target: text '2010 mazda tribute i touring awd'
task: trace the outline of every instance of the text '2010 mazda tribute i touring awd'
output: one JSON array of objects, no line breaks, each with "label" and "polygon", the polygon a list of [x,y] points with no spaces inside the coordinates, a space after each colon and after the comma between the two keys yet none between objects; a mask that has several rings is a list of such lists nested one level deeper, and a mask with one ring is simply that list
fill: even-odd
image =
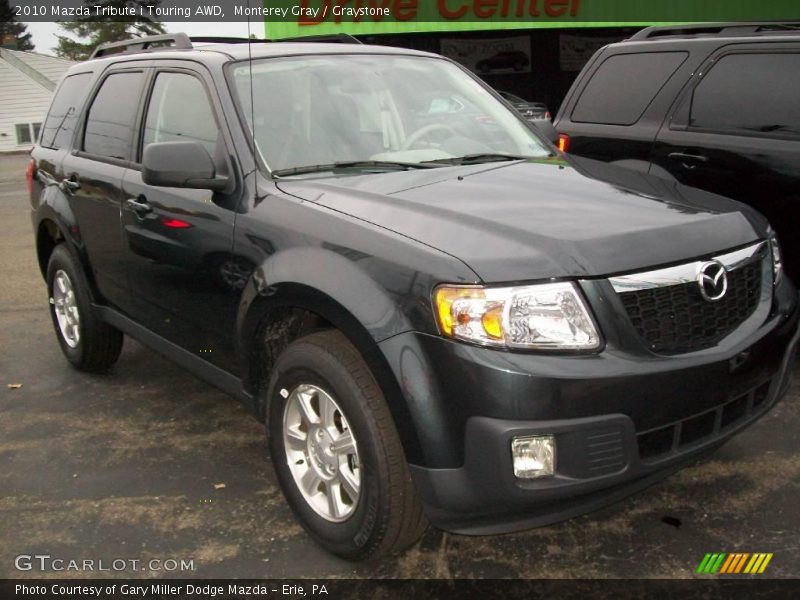
[{"label": "text '2010 mazda tribute i touring awd'", "polygon": [[463,533],[507,532],[575,516],[642,488],[751,424],[777,402],[788,386],[798,329],[796,289],[782,273],[778,243],[764,219],[742,203],[593,160],[562,157],[489,88],[453,62],[431,54],[382,47],[319,43],[225,44],[197,46],[181,34],[101,48],[92,59],[72,67],[57,90],[29,167],[28,178],[39,261],[47,285],[55,331],[64,355],[80,370],[107,370],[120,355],[123,333],[132,336],[251,405],[266,425],[272,461],[285,496],[304,527],[326,548],[349,559],[386,554],[413,543],[428,524]]}]

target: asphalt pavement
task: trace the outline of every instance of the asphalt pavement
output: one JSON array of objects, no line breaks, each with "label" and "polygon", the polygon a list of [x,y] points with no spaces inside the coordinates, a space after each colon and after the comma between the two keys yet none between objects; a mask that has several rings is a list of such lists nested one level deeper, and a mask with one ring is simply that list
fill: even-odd
[{"label": "asphalt pavement", "polygon": [[[262,428],[242,404],[188,374],[154,352],[129,339],[114,371],[101,376],[78,373],[62,357],[52,330],[45,287],[37,266],[24,179],[26,156],[0,156],[0,420],[0,578],[65,576],[288,578],[392,577],[471,578],[475,577],[580,578],[609,577],[690,578],[707,552],[767,552],[775,554],[763,577],[800,577],[800,457],[800,388],[795,383],[784,401],[762,420],[699,463],[614,506],[552,526],[504,536],[466,537],[429,530],[420,543],[403,554],[378,562],[355,564],[336,559],[317,547],[296,522],[280,493],[268,457]],[[91,560],[94,571],[17,570],[20,555],[45,555],[66,560]],[[181,560],[194,569],[180,571]]]}]

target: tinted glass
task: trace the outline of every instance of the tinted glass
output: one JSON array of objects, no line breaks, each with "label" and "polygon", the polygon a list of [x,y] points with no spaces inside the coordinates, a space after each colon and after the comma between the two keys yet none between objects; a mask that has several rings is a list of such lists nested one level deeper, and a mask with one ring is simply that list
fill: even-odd
[{"label": "tinted glass", "polygon": [[79,113],[88,92],[88,87],[92,73],[81,73],[66,78],[59,87],[54,98],[45,122],[41,144],[43,146],[56,149],[66,147],[70,144]]},{"label": "tinted glass", "polygon": [[729,130],[751,133],[772,133],[780,135],[800,135],[800,53],[761,53],[730,55],[723,57],[709,71],[695,89],[691,111],[690,126],[722,131]]},{"label": "tinted glass", "polygon": [[130,156],[130,145],[133,133],[134,122],[137,106],[141,97],[144,74],[140,72],[114,73],[106,78],[93,102],[88,114],[84,137],[84,150],[88,153],[127,160]]},{"label": "tinted glass", "polygon": [[201,81],[194,76],[178,73],[160,73],[157,77],[149,104],[144,133],[143,150],[148,144],[156,142],[185,141],[198,141],[204,145],[211,156],[215,156],[218,131],[213,111]]},{"label": "tinted glass", "polygon": [[571,121],[620,125],[631,125],[637,122],[658,92],[686,58],[688,54],[684,52],[654,52],[652,53],[626,54],[612,56],[605,60],[590,79],[574,108],[571,117]]}]

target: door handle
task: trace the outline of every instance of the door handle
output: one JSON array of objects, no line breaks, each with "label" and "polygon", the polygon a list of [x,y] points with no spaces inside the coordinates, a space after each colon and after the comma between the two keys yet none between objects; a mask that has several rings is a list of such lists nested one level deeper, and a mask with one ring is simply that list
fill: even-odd
[{"label": "door handle", "polygon": [[81,185],[77,180],[74,175],[64,179],[60,182],[59,187],[63,192],[70,194],[79,189],[80,189]]},{"label": "door handle", "polygon": [[148,213],[152,212],[152,208],[149,204],[144,196],[140,196],[136,198],[128,198],[126,201],[126,205],[134,211],[140,217]]},{"label": "door handle", "polygon": [[668,153],[668,158],[675,160],[681,161],[682,166],[687,169],[695,169],[699,163],[703,164],[708,162],[708,158],[703,155],[694,154],[679,152],[674,152],[669,154]]}]

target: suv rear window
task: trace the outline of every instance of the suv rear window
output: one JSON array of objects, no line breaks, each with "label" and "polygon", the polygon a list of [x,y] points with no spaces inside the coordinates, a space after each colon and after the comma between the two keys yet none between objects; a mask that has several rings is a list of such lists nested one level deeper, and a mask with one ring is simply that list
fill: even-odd
[{"label": "suv rear window", "polygon": [[735,54],[722,57],[708,72],[699,83],[694,92],[690,118],[690,127],[721,131],[735,131],[745,133],[766,133],[800,135],[800,53],[756,53],[752,54]]},{"label": "suv rear window", "polygon": [[83,147],[84,151],[96,155],[126,160],[130,159],[130,151],[137,106],[141,99],[144,76],[144,72],[123,72],[110,74],[104,81],[92,104],[87,116]]},{"label": "suv rear window", "polygon": [[662,87],[689,55],[685,52],[649,52],[651,53],[621,54],[612,56],[605,60],[591,77],[572,112],[571,121],[578,122],[619,125],[632,125],[639,120],[647,107]]},{"label": "suv rear window", "polygon": [[65,78],[55,96],[44,124],[41,145],[49,148],[58,149],[69,146],[81,107],[86,97],[92,73],[81,73]]}]

